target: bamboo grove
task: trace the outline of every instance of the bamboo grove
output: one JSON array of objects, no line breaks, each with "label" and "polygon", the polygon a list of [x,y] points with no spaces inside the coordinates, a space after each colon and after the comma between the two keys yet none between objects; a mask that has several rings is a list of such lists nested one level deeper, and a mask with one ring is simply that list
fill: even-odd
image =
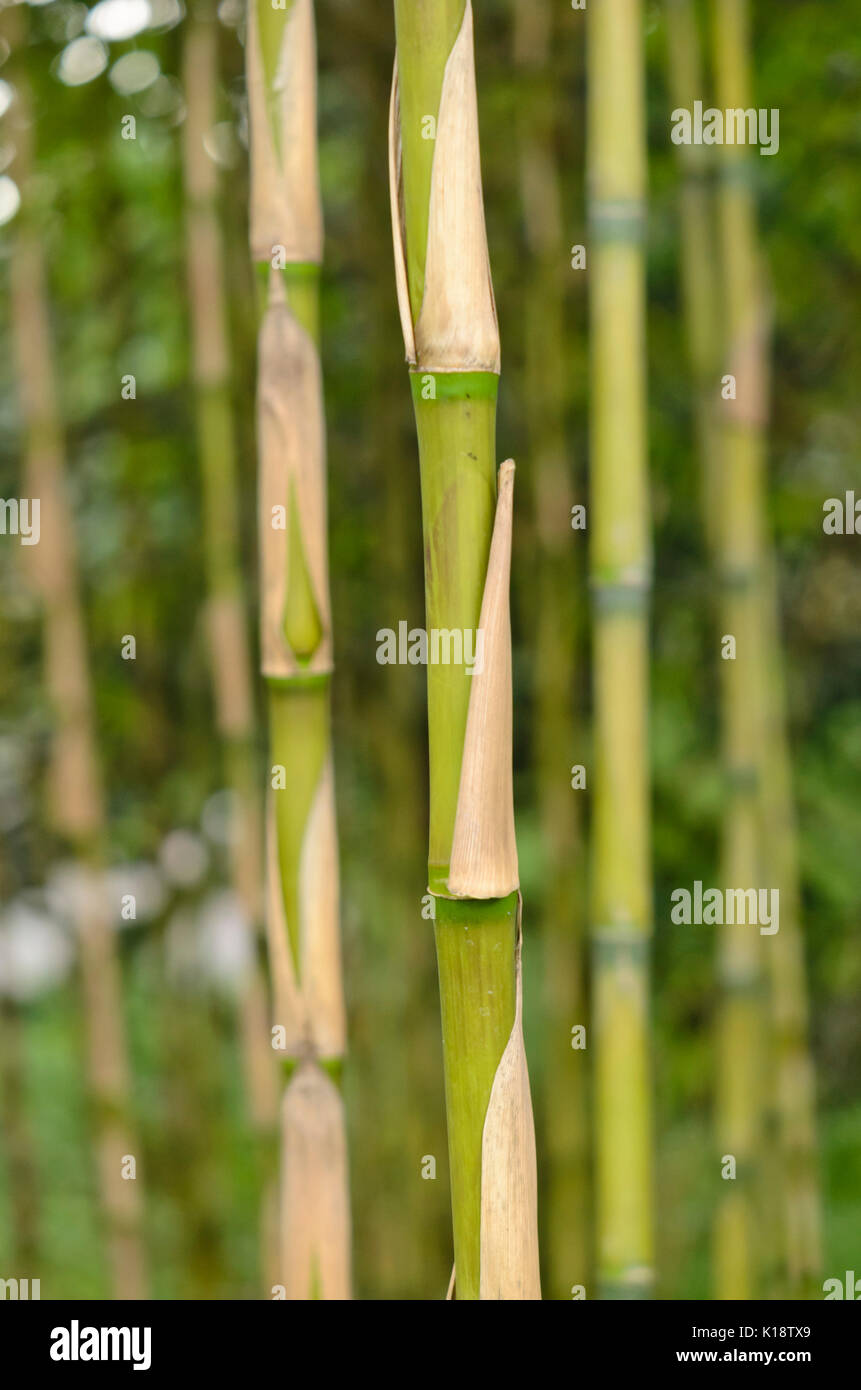
[{"label": "bamboo grove", "polygon": [[[382,8],[298,0],[190,0],[186,8],[112,0],[64,9],[53,3],[0,7],[0,257],[3,261],[0,564],[0,982],[0,1279],[43,1275],[42,1297],[513,1300],[815,1300],[851,1253],[854,1155],[861,1142],[853,1085],[857,789],[858,720],[852,624],[851,355],[843,312],[852,236],[836,229],[812,284],[798,287],[797,260],[851,179],[812,190],[809,220],[791,203],[810,171],[773,102],[812,51],[837,53],[842,21],[789,17],[786,40],[768,0],[395,0]],[[841,325],[799,369],[817,292]],[[846,496],[845,531],[821,524],[827,491]]]}]

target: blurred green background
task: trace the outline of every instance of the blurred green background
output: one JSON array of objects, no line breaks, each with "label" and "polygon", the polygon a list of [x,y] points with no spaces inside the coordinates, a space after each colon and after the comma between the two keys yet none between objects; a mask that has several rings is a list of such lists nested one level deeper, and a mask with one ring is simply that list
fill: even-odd
[{"label": "blurred green background", "polygon": [[[153,0],[149,25],[122,43],[85,39],[86,5],[56,1],[31,8],[25,63],[35,107],[40,225],[48,264],[60,394],[81,558],[116,882],[138,893],[138,919],[120,931],[154,1296],[259,1298],[259,1150],[243,1101],[233,980],[242,927],[227,889],[224,792],[204,633],[202,521],[190,375],[181,157],[183,12],[179,0]],[[334,718],[350,1054],[344,1078],[349,1117],[357,1297],[441,1297],[451,1262],[441,1056],[432,926],[423,919],[427,801],[423,671],[376,664],[377,629],[423,623],[420,499],[413,420],[392,276],[385,133],[394,38],[389,4],[319,0],[320,140],[326,231],[322,343],[329,434],[330,548],[336,654]],[[820,1123],[827,1276],[841,1276],[861,1259],[861,540],[822,534],[822,502],[861,484],[859,289],[861,285],[861,8],[857,0],[760,0],[754,6],[755,104],[780,109],[780,155],[754,161],[774,316],[769,502],[778,555]],[[652,725],[655,915],[653,994],[660,1298],[709,1298],[715,938],[709,928],[669,931],[670,890],[716,874],[721,791],[712,583],[705,555],[679,280],[678,169],[670,142],[664,6],[646,4],[650,162],[649,277],[650,456],[655,534]],[[51,723],[42,684],[39,608],[26,582],[16,541],[0,537],[0,993],[22,1049],[17,1079],[36,1166],[30,1170],[43,1298],[107,1296],[85,1089],[73,938],[63,914],[76,885],[75,866],[46,828],[43,783]],[[539,1129],[540,1181],[548,1056],[570,1042],[545,1026],[545,848],[536,807],[536,537],[525,406],[525,303],[531,275],[513,136],[523,107],[553,98],[547,137],[561,176],[564,240],[558,247],[558,294],[565,307],[571,500],[588,500],[586,274],[570,269],[570,246],[587,240],[584,189],[584,57],[582,16],[559,4],[550,65],[527,81],[514,65],[508,0],[479,0],[474,12],[487,227],[503,347],[499,449],[518,460],[513,575],[516,810],[525,916],[525,1029]],[[241,4],[222,3],[220,123],[212,146],[220,166],[249,605],[254,591],[254,298],[247,250]],[[5,289],[0,304],[0,496],[20,495],[20,424]],[[576,531],[577,746],[559,749],[559,780],[589,758],[586,536]],[[12,1213],[0,1115],[0,1277],[16,1275]],[[118,66],[129,52],[153,54],[146,87],[131,92]],[[585,864],[571,874],[572,921],[584,912]],[[15,216],[0,228],[5,275]],[[13,135],[0,120],[0,155],[8,166]],[[119,656],[125,633],[138,639],[134,663]],[[421,1179],[423,1155],[437,1157],[437,1180]],[[121,377],[136,376],[136,400],[121,399]],[[121,119],[136,115],[136,140],[121,139]]]}]

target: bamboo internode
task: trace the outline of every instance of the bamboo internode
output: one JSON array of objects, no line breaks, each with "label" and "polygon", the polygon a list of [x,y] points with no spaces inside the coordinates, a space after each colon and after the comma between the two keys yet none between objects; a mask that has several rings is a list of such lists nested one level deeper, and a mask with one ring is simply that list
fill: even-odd
[{"label": "bamboo internode", "polygon": [[646,177],[642,12],[639,0],[603,0],[587,10],[589,75],[587,149],[590,229],[591,437],[590,562],[594,609],[594,751],[592,851],[592,933],[596,1131],[596,1253],[599,1288],[607,1298],[649,1297],[654,1255],[648,966],[652,916],[648,752],[648,594],[651,576],[646,428],[644,224]]}]

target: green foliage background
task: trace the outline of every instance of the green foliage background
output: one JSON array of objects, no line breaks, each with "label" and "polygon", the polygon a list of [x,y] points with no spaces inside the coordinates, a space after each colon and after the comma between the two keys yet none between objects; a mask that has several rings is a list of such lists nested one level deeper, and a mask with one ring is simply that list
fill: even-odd
[{"label": "green foliage background", "polygon": [[[322,345],[329,431],[331,557],[337,668],[334,711],[350,1054],[347,1075],[358,1296],[440,1297],[450,1265],[444,1113],[432,929],[422,918],[427,804],[423,672],[375,663],[377,629],[423,623],[418,466],[393,283],[385,149],[394,26],[388,4],[319,2],[321,160],[327,234]],[[190,384],[181,159],[180,24],[110,47],[111,62],[134,47],[154,51],[167,78],[161,115],[141,96],[118,96],[104,75],[73,89],[53,75],[57,56],[85,19],[85,5],[55,0],[32,10],[26,65],[36,104],[40,218],[49,263],[59,377],[84,580],[115,864],[156,859],[164,836],[179,826],[199,831],[204,805],[222,786],[204,637],[201,515]],[[755,5],[755,102],[780,109],[780,154],[754,161],[774,313],[770,505],[778,550],[821,1129],[827,1249],[823,1279],[857,1267],[861,1252],[861,572],[858,536],[824,536],[822,502],[860,484],[858,295],[861,278],[861,11],[857,0],[760,0]],[[652,725],[655,893],[654,1050],[657,1103],[660,1297],[708,1297],[714,1161],[710,1136],[714,943],[709,928],[670,929],[671,889],[715,879],[721,794],[712,588],[700,528],[698,471],[680,301],[676,163],[670,141],[663,5],[646,5],[650,158],[649,291],[650,452],[655,532]],[[230,991],[178,982],[166,968],[165,937],[171,917],[225,881],[225,855],[212,851],[207,876],[194,887],[170,892],[158,916],[123,931],[122,945],[155,1296],[258,1298],[259,1157],[244,1109]],[[526,915],[526,1039],[537,1106],[565,1105],[541,1090],[548,1050],[569,1045],[542,1026],[543,849],[538,829],[533,764],[535,541],[523,407],[523,302],[529,270],[511,133],[520,103],[541,99],[513,68],[509,4],[482,0],[474,6],[487,223],[503,346],[499,455],[518,459],[513,581],[517,820]],[[102,1297],[107,1290],[98,1232],[74,978],[17,1009],[24,1023],[27,1113],[36,1143],[42,1297]],[[41,682],[39,614],[23,582],[17,544],[0,538],[0,902],[38,891],[61,852],[45,828],[42,783],[50,724]],[[567,244],[559,247],[559,289],[567,309],[570,461],[576,500],[587,500],[586,274],[569,269],[569,245],[589,241],[584,217],[584,16],[560,5],[551,71],[562,117],[552,137],[563,178]],[[248,592],[254,589],[254,309],[245,233],[246,159],[239,140],[222,185]],[[0,303],[0,495],[19,496],[20,435],[5,293]],[[222,6],[222,120],[241,130],[243,82],[236,7]],[[588,759],[588,647],[573,696],[584,715],[582,745],[559,751],[559,776]],[[0,1276],[14,1277],[10,1217],[0,1142]],[[136,662],[119,658],[123,634],[137,636]],[[437,1181],[421,1180],[422,1156],[437,1157]],[[121,376],[136,375],[136,400],[121,400]],[[136,114],[137,139],[121,139],[121,117]],[[586,620],[589,596],[583,584],[575,599]],[[4,270],[12,224],[0,230]]]}]

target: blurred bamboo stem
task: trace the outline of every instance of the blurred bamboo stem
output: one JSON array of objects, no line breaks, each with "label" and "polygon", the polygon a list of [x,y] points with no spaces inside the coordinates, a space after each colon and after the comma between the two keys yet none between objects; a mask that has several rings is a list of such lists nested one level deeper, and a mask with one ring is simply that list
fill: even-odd
[{"label": "blurred bamboo stem", "polygon": [[39,1217],[38,1168],[27,1104],[27,1091],[24,1023],[20,1007],[14,999],[3,997],[0,1001],[0,1126],[5,1154],[15,1278],[39,1278]]},{"label": "blurred bamboo stem", "polygon": [[[719,216],[725,328],[723,374],[735,376],[737,399],[722,401],[722,481],[717,563],[722,589],[721,621],[724,635],[735,638],[736,658],[721,661],[724,758],[727,779],[722,870],[726,886],[746,888],[764,882],[759,761],[763,735],[762,590],[765,539],[764,438],[765,384],[763,380],[764,307],[755,240],[753,196],[745,177],[746,163],[743,148],[724,144],[720,152]],[[766,1102],[764,1066],[767,1046],[764,983],[764,938],[748,928],[726,925],[720,929],[718,966],[720,991],[717,1044],[717,1141],[721,1166],[731,1155],[736,1165],[735,1180],[727,1180],[718,1205],[715,1233],[715,1292],[718,1299],[755,1299],[761,1287],[764,1233],[760,1206]],[[733,0],[713,7],[716,98],[724,106],[744,105],[749,91],[746,6]]]},{"label": "blurred bamboo stem", "polygon": [[654,1249],[649,994],[649,950],[652,916],[648,758],[648,605],[651,577],[646,429],[644,232],[646,183],[643,18],[639,0],[604,0],[588,8],[588,180],[590,220],[591,434],[591,579],[594,602],[594,736],[592,882],[592,948],[595,1067],[597,1224],[596,1238],[599,1293],[605,1298],[643,1298],[652,1294]]},{"label": "blurred bamboo stem", "polygon": [[[203,495],[208,630],[216,720],[223,745],[226,777],[232,794],[231,878],[249,933],[248,965],[238,991],[241,1048],[248,1113],[265,1149],[260,1158],[265,1169],[268,1136],[277,1133],[278,1083],[268,1028],[269,1003],[257,950],[263,923],[263,831],[255,750],[255,724],[250,646],[242,579],[239,527],[240,512],[224,280],[224,247],[219,217],[217,165],[206,149],[217,119],[218,27],[209,0],[195,0],[186,25],[183,60],[186,113],[183,148],[186,201],[186,261],[191,323],[192,374],[195,388],[195,416]],[[265,1214],[273,1209],[265,1178],[262,1198],[264,1287],[276,1282],[265,1236]]]},{"label": "blurred bamboo stem", "polygon": [[549,1298],[570,1298],[573,1284],[589,1285],[589,1136],[587,1106],[586,1051],[572,1049],[571,1026],[585,1022],[583,848],[578,793],[571,788],[567,769],[578,743],[574,712],[577,650],[582,634],[582,616],[576,608],[577,580],[570,518],[573,495],[564,416],[568,394],[564,310],[567,271],[559,173],[554,150],[558,118],[558,96],[550,68],[554,15],[548,0],[515,0],[514,49],[518,75],[518,158],[521,199],[529,258],[525,288],[525,412],[530,450],[537,538],[537,598],[532,619],[536,626],[535,713],[539,814],[546,854],[543,911],[546,1054],[545,1104],[538,1134],[544,1143],[546,1200],[542,1204],[542,1241]]},{"label": "blurred bamboo stem", "polygon": [[[724,1071],[719,1105],[720,1143],[738,1154],[745,1189],[722,1203],[717,1230],[717,1288],[720,1298],[757,1296],[760,1233],[754,1208],[754,1160],[761,1142],[763,1116],[775,1109],[779,1140],[778,1172],[782,1207],[781,1259],[790,1296],[810,1295],[819,1273],[821,1246],[815,1123],[815,1086],[807,1039],[807,1007],[801,931],[797,855],[780,652],[777,584],[766,510],[769,315],[757,237],[755,192],[750,157],[744,147],[725,145],[720,148],[720,217],[727,360],[722,369],[736,378],[736,400],[723,402],[723,530],[720,559],[726,591],[727,631],[739,635],[737,661],[726,663],[728,764],[737,812],[729,810],[728,883],[766,883],[780,888],[780,933],[726,944],[722,958],[728,978],[720,1062]],[[724,108],[748,107],[750,95],[750,15],[747,0],[723,0],[712,5],[717,103]],[[767,1046],[777,1084],[765,1088],[761,1057]],[[761,1018],[754,1018],[755,992],[761,997]],[[744,1030],[751,1038],[742,1056]]]},{"label": "blurred bamboo stem", "polygon": [[76,910],[87,1044],[87,1072],[94,1113],[100,1200],[105,1224],[112,1289],[115,1299],[144,1298],[146,1282],[139,1176],[123,1178],[124,1165],[140,1158],[133,1135],[121,973],[104,876],[106,827],[103,787],[97,752],[94,709],[73,517],[66,491],[66,463],[55,373],[44,256],[30,197],[34,166],[34,121],[26,75],[19,64],[16,88],[17,110],[15,176],[22,193],[22,206],[10,264],[12,333],[20,401],[24,455],[24,484],[30,497],[41,499],[40,543],[27,552],[31,576],[43,604],[45,684],[55,721],[48,802],[55,829],[71,844],[90,877],[90,888]]},{"label": "blurred bamboo stem", "polygon": [[327,566],[325,434],[319,352],[319,284],[322,243],[316,140],[316,51],[312,0],[295,0],[283,10],[274,10],[268,0],[251,0],[246,45],[251,155],[251,250],[264,298],[258,353],[258,417],[262,672],[268,689],[272,773],[267,839],[267,923],[277,1022],[284,1032],[288,1079],[282,1103],[281,1281],[288,1299],[346,1299],[350,1297],[350,1234],[345,1112],[337,1081],[347,1041],[340,959],[336,832],[330,720],[332,645]]},{"label": "blurred bamboo stem", "polygon": [[[715,169],[714,152],[707,146],[691,144],[676,147],[682,176],[680,203],[682,295],[686,337],[695,395],[695,428],[700,467],[701,500],[704,529],[711,559],[715,555],[719,509],[719,403],[720,322],[718,250],[714,221],[715,203],[711,179]],[[691,0],[666,0],[670,93],[674,108],[692,109],[695,100],[702,100],[705,90],[696,15]]]},{"label": "blurred bamboo stem", "polygon": [[435,933],[439,968],[457,1299],[539,1299],[534,1135],[520,1014],[519,895],[511,784],[511,665],[508,590],[513,464],[504,464],[496,477],[495,424],[499,353],[482,203],[470,0],[395,0],[397,63],[390,122],[390,170],[396,278],[419,444],[423,520],[427,629],[486,634],[484,673],[468,676],[465,665],[427,665],[430,783],[429,888],[435,903]]}]

